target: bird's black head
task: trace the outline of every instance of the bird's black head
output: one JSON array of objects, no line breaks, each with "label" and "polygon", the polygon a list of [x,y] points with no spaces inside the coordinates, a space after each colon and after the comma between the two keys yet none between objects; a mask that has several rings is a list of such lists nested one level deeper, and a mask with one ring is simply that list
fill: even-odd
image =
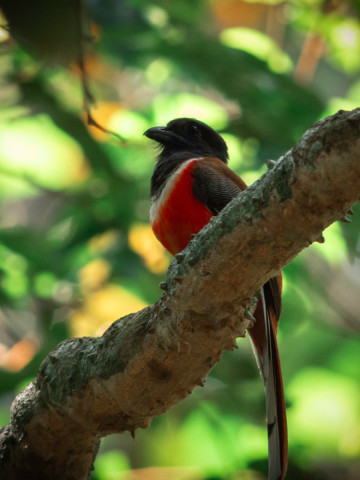
[{"label": "bird's black head", "polygon": [[218,158],[227,164],[228,156],[227,145],[221,136],[214,130],[203,122],[190,118],[179,118],[169,122],[166,127],[154,127],[147,130],[144,134],[147,137],[158,142],[161,148],[156,167],[151,182],[151,194],[156,195],[163,187],[166,180],[173,170],[182,162],[195,157],[209,156]]},{"label": "bird's black head", "polygon": [[227,163],[228,157],[228,153],[226,144],[222,137],[214,130],[203,122],[190,118],[179,118],[169,122],[166,127],[155,127],[151,128],[144,133],[145,136],[156,141],[161,145],[162,149],[160,156],[164,155],[169,156],[175,153],[180,154],[185,152],[190,154],[188,158],[192,156],[213,156],[217,157],[225,163]]}]

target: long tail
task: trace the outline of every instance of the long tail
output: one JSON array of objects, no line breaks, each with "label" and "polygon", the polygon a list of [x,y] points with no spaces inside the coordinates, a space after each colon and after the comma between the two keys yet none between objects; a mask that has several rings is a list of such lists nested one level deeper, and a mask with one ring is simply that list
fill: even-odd
[{"label": "long tail", "polygon": [[[273,299],[274,289],[274,283],[269,282],[261,289],[261,297],[254,315],[256,319],[254,327],[249,330],[249,334],[252,341],[253,351],[264,383],[266,395],[266,405],[268,432],[268,453],[269,463],[268,480],[284,480],[287,468],[287,457],[288,449],[286,412],[281,367],[276,337],[278,320],[280,313],[281,303],[277,309]],[[279,298],[281,302],[281,293]]]}]

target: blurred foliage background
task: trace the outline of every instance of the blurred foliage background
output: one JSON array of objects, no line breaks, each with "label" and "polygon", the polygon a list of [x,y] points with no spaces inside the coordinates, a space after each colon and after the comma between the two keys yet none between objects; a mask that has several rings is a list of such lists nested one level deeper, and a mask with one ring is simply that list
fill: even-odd
[{"label": "blurred foliage background", "polygon": [[[80,1],[0,0],[2,12],[0,35],[0,199],[0,423],[9,422],[9,409],[14,396],[34,377],[43,358],[58,342],[70,336],[100,335],[113,320],[156,301],[161,293],[158,284],[163,280],[170,258],[151,233],[148,220],[150,178],[154,164],[154,146],[141,135],[148,128],[181,116],[197,117],[222,132],[230,148],[231,166],[250,184],[266,171],[265,160],[278,158],[317,120],[341,109],[352,109],[360,104],[360,6],[357,0],[181,0],[86,0],[89,19]],[[352,224],[333,224],[325,233],[325,245],[314,244],[284,269],[284,304],[279,339],[288,408],[289,434],[289,479],[359,479],[360,463],[360,341],[360,205],[356,205]],[[104,439],[92,475],[93,480],[138,479],[174,480],[266,479],[267,463],[264,392],[248,341],[240,339],[238,352],[225,353],[204,386],[132,439],[128,433]],[[84,122],[83,88],[76,58],[86,54],[87,82],[97,102],[91,111],[97,122],[121,135],[125,143]]]}]

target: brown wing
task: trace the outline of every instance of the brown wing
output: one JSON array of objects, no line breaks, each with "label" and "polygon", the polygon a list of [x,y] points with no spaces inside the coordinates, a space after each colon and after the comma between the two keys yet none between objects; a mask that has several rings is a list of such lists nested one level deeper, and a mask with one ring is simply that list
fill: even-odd
[{"label": "brown wing", "polygon": [[246,184],[223,162],[217,158],[211,157],[207,157],[198,161],[194,167],[193,176],[194,177],[193,192],[194,196],[200,200],[215,216],[234,198],[243,190],[246,188]]},{"label": "brown wing", "polygon": [[[197,162],[194,167],[193,175],[194,179],[193,190],[194,195],[210,210],[213,215],[217,215],[228,203],[247,187],[244,181],[222,161],[217,158],[211,157],[207,157]],[[277,277],[271,278],[264,286],[264,293],[267,306],[273,310],[274,317],[276,318],[276,327],[275,331],[277,331],[277,325],[281,312],[281,300],[282,278],[281,274]]]}]

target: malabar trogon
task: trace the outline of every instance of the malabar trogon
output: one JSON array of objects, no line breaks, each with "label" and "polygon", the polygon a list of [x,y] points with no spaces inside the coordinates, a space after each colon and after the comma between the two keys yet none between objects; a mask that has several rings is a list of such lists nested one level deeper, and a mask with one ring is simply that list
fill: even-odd
[{"label": "malabar trogon", "polygon": [[[166,127],[152,127],[143,134],[157,142],[161,148],[151,180],[151,204],[150,219],[153,230],[157,238],[171,254],[175,255],[186,247],[193,234],[197,234],[209,221],[212,216],[217,214],[235,197],[247,187],[244,181],[227,166],[228,152],[226,143],[219,134],[203,122],[189,118],[179,118],[168,123]],[[248,330],[259,369],[265,385],[269,452],[269,480],[284,479],[287,467],[287,431],[285,406],[281,368],[276,337],[281,307],[281,276],[269,280],[261,289],[261,295],[254,313],[256,321],[252,328]]]}]

